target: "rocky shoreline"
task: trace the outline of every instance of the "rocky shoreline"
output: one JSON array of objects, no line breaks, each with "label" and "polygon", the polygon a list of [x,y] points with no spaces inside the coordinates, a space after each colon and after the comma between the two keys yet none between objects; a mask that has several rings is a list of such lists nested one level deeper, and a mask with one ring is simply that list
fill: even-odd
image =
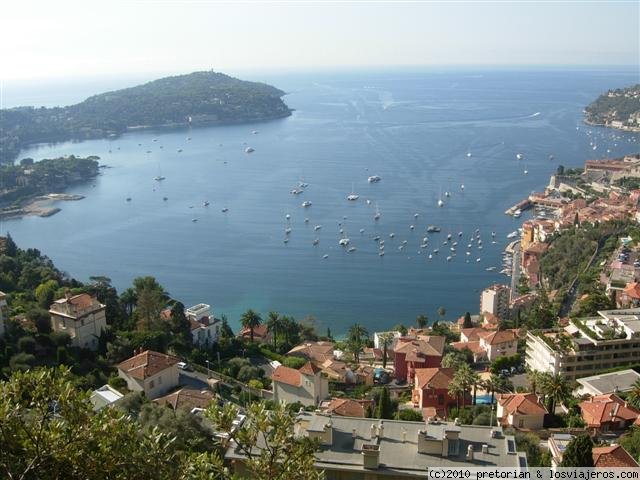
[{"label": "rocky shoreline", "polygon": [[19,218],[26,216],[30,216],[49,217],[58,213],[61,209],[52,205],[54,202],[63,201],[76,201],[81,200],[86,197],[81,195],[58,193],[50,193],[50,194],[34,197],[23,202],[20,206],[14,207],[10,207],[0,210],[0,219]]}]

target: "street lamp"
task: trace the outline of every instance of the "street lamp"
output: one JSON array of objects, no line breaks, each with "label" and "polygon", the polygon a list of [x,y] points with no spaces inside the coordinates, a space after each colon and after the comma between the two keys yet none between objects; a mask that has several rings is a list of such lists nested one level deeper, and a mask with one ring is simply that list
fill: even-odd
[{"label": "street lamp", "polygon": [[208,359],[206,360],[207,368],[207,378],[211,378],[210,375],[210,363]]}]

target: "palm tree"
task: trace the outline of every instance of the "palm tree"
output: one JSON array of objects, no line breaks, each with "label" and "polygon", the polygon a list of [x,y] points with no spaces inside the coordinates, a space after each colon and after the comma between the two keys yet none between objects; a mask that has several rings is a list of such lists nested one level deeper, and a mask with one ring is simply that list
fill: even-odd
[{"label": "palm tree", "polygon": [[444,318],[446,314],[446,309],[442,306],[438,308],[437,313],[441,318],[441,319],[445,319]]},{"label": "palm tree", "polygon": [[527,373],[526,373],[530,388],[532,393],[536,394],[541,385],[543,377],[540,371],[534,370],[527,370]]},{"label": "palm tree", "polygon": [[120,301],[124,308],[127,315],[131,316],[136,305],[137,301],[137,296],[136,291],[132,288],[126,288],[120,296]]},{"label": "palm tree", "polygon": [[260,315],[251,309],[248,309],[242,316],[240,320],[241,324],[244,328],[248,328],[250,331],[250,338],[252,344],[254,341],[254,329],[262,323],[262,319]]},{"label": "palm tree", "polygon": [[279,313],[271,310],[268,314],[266,325],[269,332],[271,333],[273,341],[273,348],[276,349],[277,345],[277,336],[280,329],[281,329],[282,323]]},{"label": "palm tree", "polygon": [[460,394],[464,395],[464,390],[461,384],[455,378],[449,383],[448,387],[448,391],[449,395],[455,397],[457,406],[458,414],[459,416],[460,408]]},{"label": "palm tree", "polygon": [[559,374],[545,374],[543,380],[542,385],[542,389],[546,396],[551,399],[551,414],[555,414],[555,408],[557,403],[563,403],[571,397],[573,389],[569,382],[565,377],[558,373]]},{"label": "palm tree", "polygon": [[428,318],[426,314],[421,314],[416,317],[416,324],[417,328],[421,329],[425,328],[428,322]]},{"label": "palm tree", "polygon": [[388,347],[389,347],[393,340],[393,334],[390,332],[385,332],[381,334],[380,333],[379,337],[379,343],[382,347],[383,353],[383,368],[386,368]]},{"label": "palm tree", "polygon": [[455,372],[452,383],[456,382],[455,383],[459,385],[463,392],[462,395],[462,407],[464,410],[465,404],[465,400],[466,395],[473,387],[477,377],[479,378],[476,373],[472,371],[468,364],[465,363],[460,365],[457,371]]},{"label": "palm tree", "polygon": [[495,398],[495,392],[503,390],[503,381],[498,375],[492,374],[488,379],[484,381],[484,386],[485,390],[491,394],[491,405],[493,405]]},{"label": "palm tree", "polygon": [[482,381],[480,375],[476,372],[472,370],[469,379],[473,388],[473,405],[476,405],[477,393],[477,388],[482,385]]},{"label": "palm tree", "polygon": [[359,354],[364,346],[369,334],[365,327],[357,323],[349,327],[348,338],[348,343],[350,351],[354,354],[354,362],[359,364]]},{"label": "palm tree", "polygon": [[632,386],[632,390],[628,393],[627,400],[633,405],[638,408],[640,408],[640,380],[636,380]]}]

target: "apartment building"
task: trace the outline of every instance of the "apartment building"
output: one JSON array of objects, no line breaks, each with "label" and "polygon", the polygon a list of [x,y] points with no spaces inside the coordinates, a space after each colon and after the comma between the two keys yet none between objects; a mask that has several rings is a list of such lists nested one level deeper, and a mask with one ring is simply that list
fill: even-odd
[{"label": "apartment building", "polygon": [[98,348],[98,338],[107,327],[105,309],[106,307],[90,295],[85,293],[73,296],[68,294],[63,298],[55,301],[50,307],[49,312],[51,316],[51,326],[53,331],[68,333],[71,339],[71,346],[86,348],[94,350]]}]

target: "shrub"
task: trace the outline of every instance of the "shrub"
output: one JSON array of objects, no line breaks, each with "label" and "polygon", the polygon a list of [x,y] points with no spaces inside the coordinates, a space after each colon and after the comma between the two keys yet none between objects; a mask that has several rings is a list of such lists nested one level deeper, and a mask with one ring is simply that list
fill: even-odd
[{"label": "shrub", "polygon": [[396,419],[406,421],[422,421],[423,417],[422,413],[412,409],[400,409],[396,414]]},{"label": "shrub", "polygon": [[298,369],[305,365],[307,362],[307,360],[299,357],[292,356],[290,357],[286,357],[282,363],[286,366],[290,368]]}]

